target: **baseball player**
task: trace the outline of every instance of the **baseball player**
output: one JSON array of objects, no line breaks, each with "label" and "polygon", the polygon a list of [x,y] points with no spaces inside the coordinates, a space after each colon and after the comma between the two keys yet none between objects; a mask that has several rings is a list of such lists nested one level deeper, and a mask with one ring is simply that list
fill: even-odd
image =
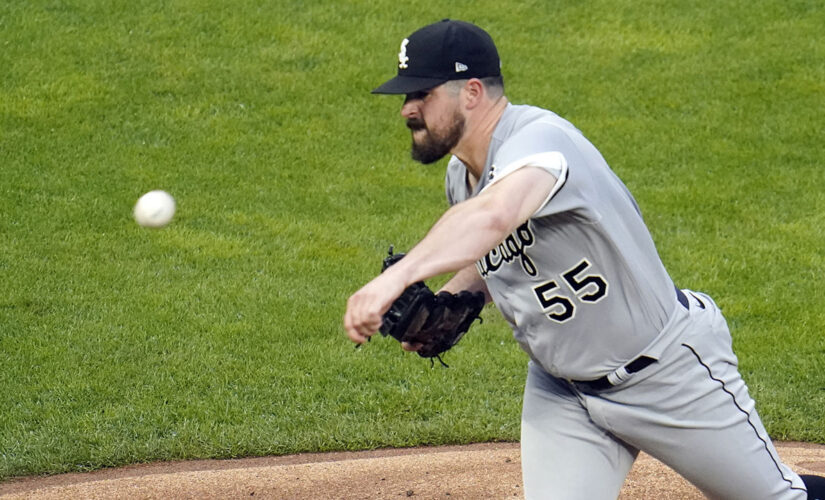
[{"label": "baseball player", "polygon": [[423,163],[432,163],[451,153],[446,175],[446,194],[451,207],[405,257],[349,297],[344,323],[350,340],[361,344],[381,327],[382,315],[410,284],[438,275],[456,272],[442,290],[481,292],[502,312],[529,359],[521,425],[523,477],[526,498],[615,499],[640,449],[669,465],[712,499],[825,499],[824,478],[798,475],[782,463],[759,418],[737,366],[726,321],[714,301],[705,294],[675,287],[660,259],[634,199],[590,141],[568,121],[545,109],[509,103],[505,96],[498,52],[490,36],[477,26],[461,21],[444,20],[421,28],[402,41],[398,55],[398,74],[372,92],[406,95],[401,112],[412,135],[412,157]]}]

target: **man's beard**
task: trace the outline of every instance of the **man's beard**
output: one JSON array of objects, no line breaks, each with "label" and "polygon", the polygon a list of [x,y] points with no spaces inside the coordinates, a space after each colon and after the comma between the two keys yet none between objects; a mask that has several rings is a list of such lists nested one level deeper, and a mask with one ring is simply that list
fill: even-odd
[{"label": "man's beard", "polygon": [[426,130],[426,135],[420,142],[416,142],[415,138],[412,139],[411,155],[413,159],[423,164],[430,164],[439,160],[449,153],[455,146],[461,138],[464,132],[465,122],[464,118],[460,113],[456,111],[451,124],[443,133],[437,134],[429,130],[422,119],[412,119],[407,121],[407,126],[414,132],[418,130]]}]

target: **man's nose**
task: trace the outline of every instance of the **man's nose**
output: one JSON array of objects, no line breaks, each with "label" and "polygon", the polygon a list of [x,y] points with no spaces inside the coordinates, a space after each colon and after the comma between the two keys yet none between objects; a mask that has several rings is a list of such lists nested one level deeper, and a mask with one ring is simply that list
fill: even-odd
[{"label": "man's nose", "polygon": [[405,119],[410,120],[408,119],[419,117],[419,108],[416,100],[406,100],[402,106],[401,110],[401,114]]}]

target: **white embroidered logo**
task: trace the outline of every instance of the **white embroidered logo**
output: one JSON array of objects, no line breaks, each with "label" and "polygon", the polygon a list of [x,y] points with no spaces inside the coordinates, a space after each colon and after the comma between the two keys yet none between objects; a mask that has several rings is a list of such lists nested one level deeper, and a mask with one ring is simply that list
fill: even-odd
[{"label": "white embroidered logo", "polygon": [[455,62],[455,72],[457,73],[466,71],[469,69],[468,66],[460,62]]},{"label": "white embroidered logo", "polygon": [[409,40],[405,38],[401,43],[400,52],[398,53],[399,63],[399,69],[408,69],[408,64],[409,58],[406,53],[406,48],[409,42]]}]

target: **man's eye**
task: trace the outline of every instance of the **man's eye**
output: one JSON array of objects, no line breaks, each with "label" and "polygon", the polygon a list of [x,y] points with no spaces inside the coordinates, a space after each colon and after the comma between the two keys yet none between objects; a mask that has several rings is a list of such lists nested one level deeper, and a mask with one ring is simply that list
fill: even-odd
[{"label": "man's eye", "polygon": [[420,91],[412,93],[406,95],[406,101],[408,101],[420,99],[424,99],[428,94],[429,96],[429,91]]}]

